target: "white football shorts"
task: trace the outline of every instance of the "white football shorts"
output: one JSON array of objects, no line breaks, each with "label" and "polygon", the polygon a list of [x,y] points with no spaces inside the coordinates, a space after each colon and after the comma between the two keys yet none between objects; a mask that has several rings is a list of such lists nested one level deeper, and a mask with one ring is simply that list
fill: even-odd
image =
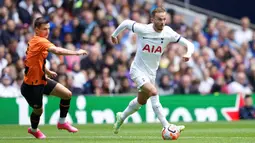
[{"label": "white football shorts", "polygon": [[148,72],[141,70],[143,69],[140,69],[136,66],[132,65],[134,66],[131,66],[130,70],[130,74],[131,78],[136,84],[139,91],[140,91],[140,89],[145,83],[149,83],[148,82],[153,84],[154,86],[155,84],[156,75],[152,75],[147,73]]}]

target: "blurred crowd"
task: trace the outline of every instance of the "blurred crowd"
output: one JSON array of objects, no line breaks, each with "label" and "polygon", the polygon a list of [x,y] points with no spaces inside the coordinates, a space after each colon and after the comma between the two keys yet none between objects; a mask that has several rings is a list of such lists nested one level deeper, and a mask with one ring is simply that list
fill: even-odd
[{"label": "blurred crowd", "polygon": [[[0,73],[1,77],[0,92],[0,97],[7,97],[20,96],[20,86],[23,80],[24,60],[28,41],[33,35],[33,29],[32,24],[34,19],[43,16],[50,21],[50,32],[49,40],[57,46],[72,50],[83,49],[90,51],[88,56],[61,56],[49,54],[47,58],[47,68],[58,73],[58,76],[54,79],[67,87],[76,95],[82,94],[91,95],[128,94],[137,92],[135,84],[130,78],[129,72],[129,68],[138,47],[137,35],[127,30],[120,34],[120,44],[114,46],[110,41],[110,36],[117,26],[125,19],[131,19],[141,23],[150,23],[150,13],[155,7],[163,5],[164,0],[71,0],[1,0],[0,5]],[[167,17],[166,24],[183,36],[193,42],[195,46],[195,52],[191,60],[188,63],[182,62],[181,57],[186,49],[180,45],[175,43],[169,44],[162,57],[156,80],[158,90],[160,95],[183,94],[217,94],[222,93],[231,94],[241,92],[249,94],[255,91],[255,33],[249,27],[250,22],[248,17],[244,17],[240,20],[242,24],[240,29],[232,29],[223,21],[208,17],[206,23],[202,24],[200,18],[195,18],[191,27],[184,23],[184,16],[171,9],[167,9]]]}]

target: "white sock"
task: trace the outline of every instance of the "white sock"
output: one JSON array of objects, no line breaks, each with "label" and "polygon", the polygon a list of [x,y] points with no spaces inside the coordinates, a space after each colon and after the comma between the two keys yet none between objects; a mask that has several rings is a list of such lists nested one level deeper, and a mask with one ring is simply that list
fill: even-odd
[{"label": "white sock", "polygon": [[151,102],[154,113],[156,114],[161,123],[163,127],[165,127],[169,126],[169,124],[165,117],[163,113],[163,109],[161,103],[159,101],[159,96],[157,95],[155,96],[151,96],[150,99],[151,97]]},{"label": "white sock", "polygon": [[31,126],[31,131],[33,132],[37,132],[37,128],[35,129],[34,130]]},{"label": "white sock", "polygon": [[61,118],[60,116],[59,121],[59,123],[62,124],[64,124],[66,119],[67,118]]},{"label": "white sock", "polygon": [[121,118],[124,120],[130,115],[139,110],[142,105],[138,103],[137,98],[137,97],[131,101],[130,102],[127,108],[124,110]]}]

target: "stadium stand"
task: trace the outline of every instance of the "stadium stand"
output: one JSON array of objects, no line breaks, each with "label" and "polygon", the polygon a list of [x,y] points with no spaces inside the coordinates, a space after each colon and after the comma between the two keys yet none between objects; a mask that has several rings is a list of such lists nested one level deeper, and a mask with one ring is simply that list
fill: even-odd
[{"label": "stadium stand", "polygon": [[166,24],[191,41],[195,46],[195,52],[191,61],[187,63],[182,62],[180,57],[184,52],[185,48],[177,44],[170,44],[162,57],[159,70],[157,77],[157,84],[160,94],[182,94],[197,93],[201,94],[218,93],[224,93],[229,94],[241,92],[249,94],[255,91],[255,34],[250,28],[250,23],[249,18],[244,16],[241,20],[241,25],[238,25],[224,21],[224,19],[217,19],[200,14],[196,14],[189,16],[183,12],[178,11],[178,7],[162,0],[151,1],[141,0],[76,0],[72,1],[56,0],[52,1],[48,0],[4,0],[0,7],[0,70],[1,80],[0,87],[0,97],[5,97],[22,96],[19,92],[24,72],[24,59],[28,40],[33,36],[32,25],[34,19],[38,17],[42,16],[50,20],[51,32],[49,39],[56,45],[69,49],[84,49],[89,51],[89,55],[77,57],[61,56],[49,54],[47,60],[47,67],[58,73],[58,76],[54,79],[70,89],[74,95],[82,94],[87,95],[100,95],[120,93],[132,93],[137,92],[134,84],[129,75],[129,67],[135,55],[138,41],[136,35],[131,32],[127,31],[120,35],[121,40],[119,45],[113,45],[110,41],[110,35],[123,19],[131,19],[143,23],[149,23],[151,10],[160,5],[164,4],[168,12]]}]

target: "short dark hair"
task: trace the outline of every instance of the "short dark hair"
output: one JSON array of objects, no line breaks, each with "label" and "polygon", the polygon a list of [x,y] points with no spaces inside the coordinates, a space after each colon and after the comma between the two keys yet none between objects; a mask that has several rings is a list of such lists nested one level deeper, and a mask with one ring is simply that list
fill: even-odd
[{"label": "short dark hair", "polygon": [[40,25],[47,24],[50,22],[42,17],[40,17],[38,18],[34,21],[34,28],[39,28],[42,26]]},{"label": "short dark hair", "polygon": [[245,99],[252,97],[250,94],[246,94],[248,95],[245,95]]},{"label": "short dark hair", "polygon": [[153,10],[151,15],[153,16],[151,17],[154,17],[156,13],[165,12],[167,11],[162,7],[158,7]]}]

